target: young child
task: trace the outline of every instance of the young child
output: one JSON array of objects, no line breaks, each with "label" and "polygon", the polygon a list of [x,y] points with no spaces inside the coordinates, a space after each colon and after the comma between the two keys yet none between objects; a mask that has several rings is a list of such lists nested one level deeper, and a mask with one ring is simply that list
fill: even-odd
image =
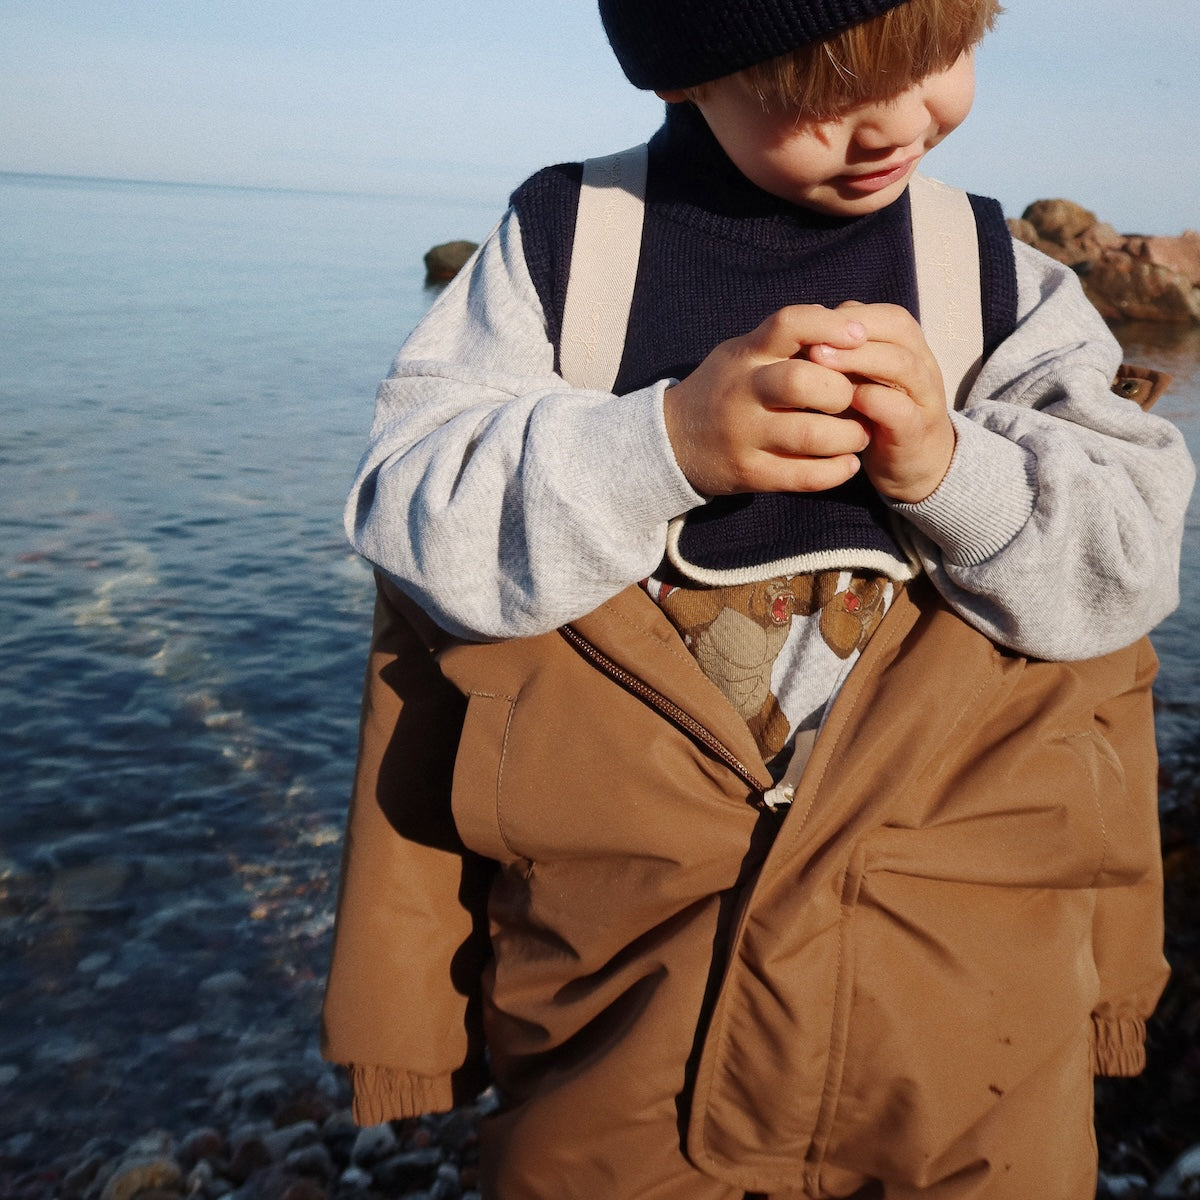
[{"label": "young child", "polygon": [[380,591],[324,1024],[325,1054],[350,1066],[358,1120],[372,1123],[466,1103],[490,1077],[502,1101],[481,1130],[485,1197],[628,1200],[741,1200],[742,1196],[1092,1200],[1096,1174],[1091,1075],[1141,1070],[1145,1022],[1164,983],[1148,631],[1176,604],[1179,543],[1193,471],[1177,431],[1112,390],[1120,351],[1068,270],[1011,240],[997,204],[973,196],[985,361],[958,411],[921,327],[909,185],[923,158],[969,114],[974,50],[1000,9],[994,0],[600,0],[606,33],[630,81],[667,101],[667,121],[651,140],[641,247],[623,352],[612,389],[580,388],[560,372],[581,174],[579,164],[548,168],[519,187],[501,224],[409,339],[379,392],[375,423],[346,514],[353,544],[379,567]]}]

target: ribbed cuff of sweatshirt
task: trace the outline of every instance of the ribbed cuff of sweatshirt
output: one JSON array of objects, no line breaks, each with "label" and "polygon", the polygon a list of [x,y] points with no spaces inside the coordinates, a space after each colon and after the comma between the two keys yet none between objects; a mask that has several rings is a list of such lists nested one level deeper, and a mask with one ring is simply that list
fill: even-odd
[{"label": "ribbed cuff of sweatshirt", "polygon": [[1018,444],[955,412],[950,415],[956,431],[956,445],[951,464],[941,484],[927,499],[915,504],[891,503],[891,508],[939,546],[946,560],[966,567],[984,562],[1006,547],[1023,529],[1033,513],[1037,489],[1032,455]]}]

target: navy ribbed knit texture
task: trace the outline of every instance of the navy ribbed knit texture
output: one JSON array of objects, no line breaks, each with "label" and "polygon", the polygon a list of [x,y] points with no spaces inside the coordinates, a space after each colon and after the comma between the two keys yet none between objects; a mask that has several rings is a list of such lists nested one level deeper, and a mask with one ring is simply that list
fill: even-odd
[{"label": "navy ribbed knit texture", "polygon": [[600,0],[600,14],[613,51],[630,81],[639,88],[665,90],[689,87],[719,78],[834,35],[898,6],[903,0],[691,0]]}]

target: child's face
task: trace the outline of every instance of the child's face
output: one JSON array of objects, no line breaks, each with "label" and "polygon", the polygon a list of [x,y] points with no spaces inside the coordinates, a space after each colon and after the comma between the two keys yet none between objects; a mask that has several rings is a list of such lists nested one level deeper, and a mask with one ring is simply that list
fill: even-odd
[{"label": "child's face", "polygon": [[[878,211],[899,197],[924,156],[967,117],[974,97],[974,56],[967,52],[945,71],[928,77],[891,100],[861,105],[827,121],[805,122],[785,113],[764,112],[758,99],[732,77],[707,84],[695,101],[729,158],[754,184],[790,202],[831,215],[856,216]],[[667,92],[661,96],[672,103],[684,99],[682,92]]]}]

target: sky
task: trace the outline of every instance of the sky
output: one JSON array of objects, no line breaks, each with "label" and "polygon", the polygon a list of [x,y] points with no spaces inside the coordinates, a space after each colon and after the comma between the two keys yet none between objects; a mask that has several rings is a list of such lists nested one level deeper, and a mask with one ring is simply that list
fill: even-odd
[{"label": "sky", "polygon": [[[545,163],[604,153],[645,139],[661,120],[661,102],[629,86],[608,49],[593,0],[115,0],[0,0],[0,171],[485,199],[500,207],[519,180]],[[967,123],[926,160],[927,173],[1000,199],[1011,217],[1035,199],[1061,196],[1077,201],[1123,232],[1174,234],[1200,225],[1200,0],[1006,0],[1007,11],[979,53],[977,105]]]}]

